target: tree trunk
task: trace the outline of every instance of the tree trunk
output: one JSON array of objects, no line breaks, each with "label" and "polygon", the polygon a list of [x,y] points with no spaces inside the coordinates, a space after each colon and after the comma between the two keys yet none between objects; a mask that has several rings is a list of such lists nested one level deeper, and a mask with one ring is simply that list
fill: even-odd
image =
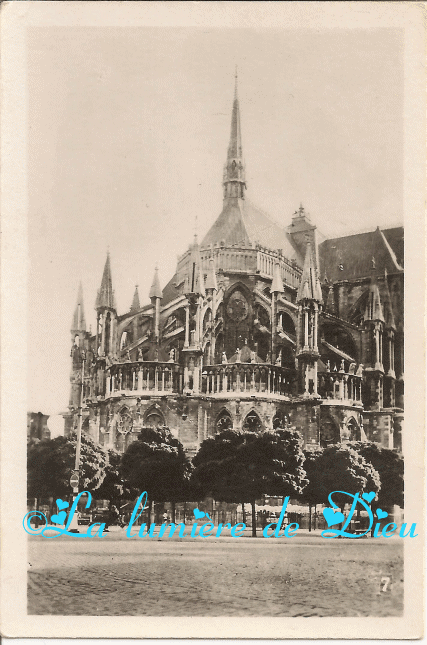
[{"label": "tree trunk", "polygon": [[315,504],[314,507],[314,530],[318,529],[317,528],[317,504]]},{"label": "tree trunk", "polygon": [[150,499],[148,507],[148,519],[147,526],[148,530],[150,529],[151,525],[152,503],[153,504],[152,500]]},{"label": "tree trunk", "polygon": [[186,520],[186,502],[184,502],[183,507],[183,522],[185,526]]},{"label": "tree trunk", "polygon": [[257,537],[256,528],[256,517],[255,500],[251,502],[252,510],[252,537]]},{"label": "tree trunk", "polygon": [[172,523],[175,523],[176,515],[176,504],[174,500],[173,502],[172,500],[171,505]]},{"label": "tree trunk", "polygon": [[309,532],[311,532],[312,528],[312,506],[310,502],[309,504]]},{"label": "tree trunk", "polygon": [[241,503],[242,507],[243,519],[243,523],[246,524],[246,515],[245,506],[244,502]]},{"label": "tree trunk", "polygon": [[[341,532],[343,529],[343,527],[346,521],[345,517],[344,520],[341,524],[340,527]],[[345,505],[343,505],[340,509],[341,512],[344,516]],[[340,537],[342,536],[337,536]]]}]

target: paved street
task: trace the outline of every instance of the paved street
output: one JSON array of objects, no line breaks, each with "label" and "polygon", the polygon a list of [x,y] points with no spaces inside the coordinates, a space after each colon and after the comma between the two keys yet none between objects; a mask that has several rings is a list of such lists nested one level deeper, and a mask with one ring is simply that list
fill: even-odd
[{"label": "paved street", "polygon": [[49,540],[39,537],[29,537],[29,565],[28,614],[80,615],[221,616],[394,616],[403,614],[403,542],[400,538],[383,539],[329,540],[304,532],[291,539],[238,538],[152,539],[126,538],[125,530],[114,530],[103,538],[83,539],[64,537]]}]

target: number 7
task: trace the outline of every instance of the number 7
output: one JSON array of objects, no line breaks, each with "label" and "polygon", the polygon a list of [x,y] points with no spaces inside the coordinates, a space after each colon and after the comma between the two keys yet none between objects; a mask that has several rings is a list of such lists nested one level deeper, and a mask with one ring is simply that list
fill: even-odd
[{"label": "number 7", "polygon": [[384,585],[381,590],[382,592],[386,592],[387,590],[388,585],[390,582],[390,578],[388,577],[382,577],[381,580],[381,584],[385,584]]}]

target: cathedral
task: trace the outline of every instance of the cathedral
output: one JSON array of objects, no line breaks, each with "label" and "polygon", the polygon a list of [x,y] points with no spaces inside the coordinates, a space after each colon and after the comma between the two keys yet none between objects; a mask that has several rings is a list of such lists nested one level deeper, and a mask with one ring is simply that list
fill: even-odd
[{"label": "cathedral", "polygon": [[286,427],[298,429],[307,449],[341,442],[370,440],[402,452],[404,347],[403,294],[404,289],[403,248],[403,227],[381,229],[319,242],[315,223],[301,205],[289,219],[288,226],[281,226],[247,199],[237,84],[231,114],[231,133],[223,174],[223,209],[202,241],[196,238],[178,260],[175,274],[162,289],[156,267],[147,301],[142,306],[137,287],[129,311],[117,312],[109,254],[106,261],[95,304],[97,322],[95,335],[87,330],[81,284],[71,328],[71,387],[68,411],[65,415],[66,434],[77,428],[80,400],[82,395],[82,431],[104,446],[122,452],[137,438],[141,426],[168,426],[192,457],[203,440],[226,428],[260,431]]}]

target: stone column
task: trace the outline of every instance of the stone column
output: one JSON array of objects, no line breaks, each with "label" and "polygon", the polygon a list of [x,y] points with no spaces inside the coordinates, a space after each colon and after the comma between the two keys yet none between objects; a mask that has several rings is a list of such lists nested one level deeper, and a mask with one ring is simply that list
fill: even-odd
[{"label": "stone column", "polygon": [[204,423],[203,414],[203,410],[201,405],[198,406],[197,427],[197,442],[199,447],[203,440]]},{"label": "stone column", "polygon": [[189,331],[190,317],[189,304],[187,304],[185,308],[186,319],[185,322],[185,336],[184,347],[189,347]]},{"label": "stone column", "polygon": [[203,440],[207,438],[208,434],[208,430],[207,427],[208,425],[207,410],[204,410],[203,429]]},{"label": "stone column", "polygon": [[314,385],[314,389],[313,393],[316,397],[318,394],[318,365],[317,360],[314,360],[314,380],[313,378]]},{"label": "stone column", "polygon": [[318,352],[318,343],[317,345],[318,337],[318,304],[314,302],[314,314],[313,335],[313,348],[315,352]]},{"label": "stone column", "polygon": [[308,307],[305,307],[304,310],[304,349],[309,349],[308,327],[309,323],[309,312]]}]

